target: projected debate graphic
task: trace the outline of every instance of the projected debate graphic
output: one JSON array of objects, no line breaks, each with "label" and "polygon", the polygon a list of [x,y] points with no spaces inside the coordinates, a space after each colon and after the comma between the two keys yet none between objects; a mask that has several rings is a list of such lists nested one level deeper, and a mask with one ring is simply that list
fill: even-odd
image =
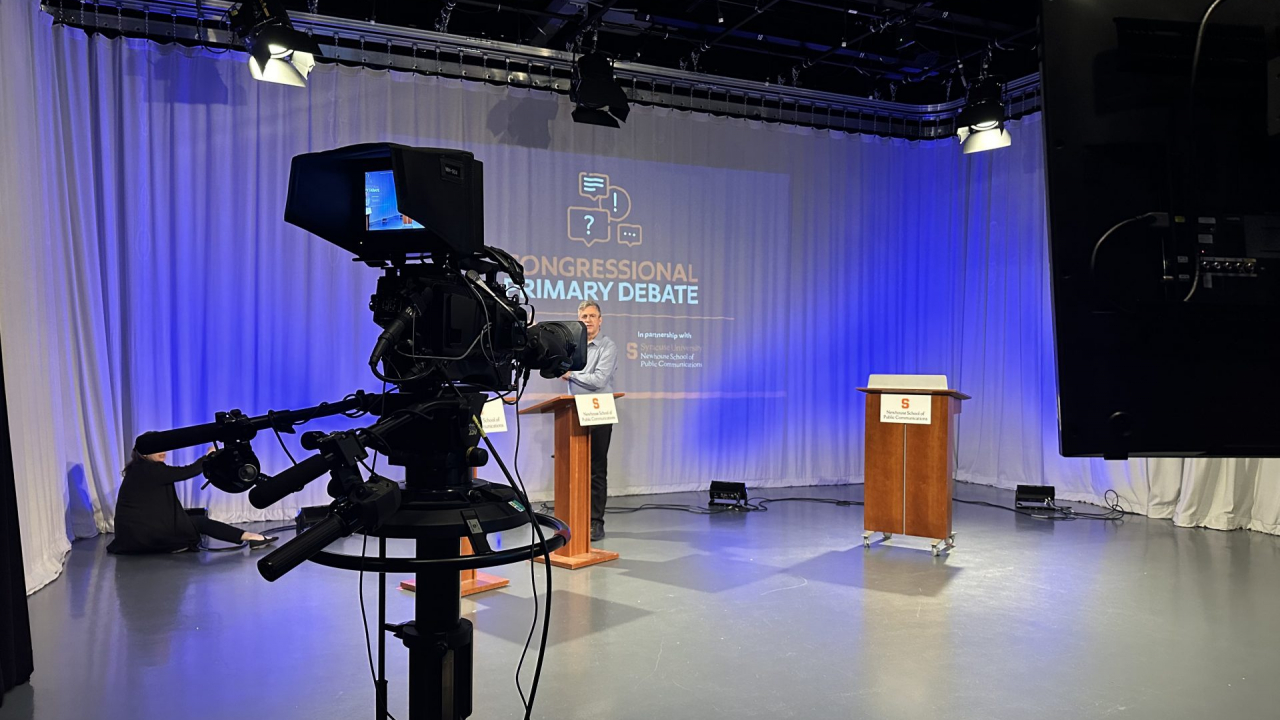
[{"label": "projected debate graphic", "polygon": [[578,178],[578,194],[596,202],[594,207],[568,207],[568,234],[570,240],[581,242],[588,247],[598,243],[609,242],[617,230],[617,242],[630,246],[642,245],[642,227],[635,223],[614,225],[628,217],[631,211],[631,197],[624,188],[612,185],[608,175],[598,173],[580,172]]},{"label": "projected debate graphic", "polygon": [[[698,305],[699,287],[691,265],[643,260],[557,258],[557,267],[549,274],[578,275],[619,281],[603,283],[598,280],[571,281],[564,291],[564,297],[607,301],[616,284],[616,299],[623,301]],[[618,244],[631,248],[643,245],[643,227],[636,222],[620,223],[632,214],[632,201],[630,195],[624,188],[611,183],[609,175],[595,172],[578,172],[577,194],[595,202],[595,207],[569,206],[567,236],[571,241],[582,242],[587,248],[616,240]],[[561,293],[562,285],[539,284],[535,280],[533,296],[554,298]],[[619,282],[626,279],[680,281],[660,284],[650,282],[632,283]],[[562,271],[560,267],[566,260],[573,264]]]},{"label": "projected debate graphic", "polygon": [[[646,468],[649,475],[636,481],[671,485],[705,482],[706,478],[734,478],[738,462],[756,456],[746,450],[781,438],[789,411],[783,387],[788,373],[807,357],[807,339],[796,336],[795,320],[812,309],[797,306],[781,289],[797,281],[790,264],[794,249],[790,179],[786,174],[553,151],[541,147],[476,146],[474,150],[486,163],[485,241],[509,251],[524,267],[528,294],[538,321],[576,319],[579,302],[590,299],[602,305],[602,332],[616,343],[619,354],[615,388],[627,394],[619,406],[621,438],[610,452],[619,469],[610,486],[628,487],[627,468]],[[565,381],[533,379],[524,400],[532,403],[565,393]],[[552,447],[552,423],[526,422],[529,447]],[[550,477],[550,453],[532,452],[522,458],[533,477]],[[708,444],[744,452],[704,453],[699,448]],[[785,477],[785,468],[773,468],[770,476]]]},{"label": "projected debate graphic", "polygon": [[[577,304],[586,299],[602,304],[606,332],[620,347],[629,392],[692,393],[758,392],[764,380],[737,374],[739,359],[749,357],[760,342],[756,319],[774,314],[772,285],[787,272],[787,245],[773,240],[789,236],[789,179],[784,175],[612,158],[588,157],[532,149],[499,178],[511,185],[490,189],[489,197],[529,199],[527,207],[514,208],[489,202],[486,226],[495,242],[511,251],[525,267],[528,294],[538,309],[537,319],[576,319]],[[750,257],[740,255],[741,247],[753,247]]]}]

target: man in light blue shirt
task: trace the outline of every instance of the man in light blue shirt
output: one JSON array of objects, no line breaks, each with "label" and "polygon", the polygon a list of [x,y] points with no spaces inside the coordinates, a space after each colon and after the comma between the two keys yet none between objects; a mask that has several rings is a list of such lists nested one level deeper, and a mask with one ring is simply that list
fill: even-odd
[{"label": "man in light blue shirt", "polygon": [[[614,393],[614,377],[618,361],[617,348],[614,342],[600,333],[602,315],[599,304],[592,300],[585,300],[578,307],[578,318],[586,326],[588,338],[587,361],[584,370],[567,373],[561,377],[568,383],[570,394]],[[598,541],[604,538],[604,514],[607,498],[607,457],[613,424],[590,426],[591,447],[591,541]]]}]

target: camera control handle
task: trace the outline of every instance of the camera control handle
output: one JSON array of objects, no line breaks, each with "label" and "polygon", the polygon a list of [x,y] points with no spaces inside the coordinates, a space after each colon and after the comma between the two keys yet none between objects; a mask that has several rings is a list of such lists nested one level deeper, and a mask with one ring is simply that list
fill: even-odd
[{"label": "camera control handle", "polygon": [[321,454],[316,454],[305,459],[300,463],[285,470],[269,479],[254,486],[249,492],[250,503],[256,508],[265,509],[292,493],[300,490],[307,484],[324,474],[330,469],[328,460]]},{"label": "camera control handle", "polygon": [[261,559],[258,563],[258,569],[263,578],[273,582],[338,539],[350,534],[347,523],[339,516],[334,513]]}]

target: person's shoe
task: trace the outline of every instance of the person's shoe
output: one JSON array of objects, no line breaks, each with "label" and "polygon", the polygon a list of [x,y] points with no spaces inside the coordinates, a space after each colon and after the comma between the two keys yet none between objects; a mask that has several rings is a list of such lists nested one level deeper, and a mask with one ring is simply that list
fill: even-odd
[{"label": "person's shoe", "polygon": [[260,540],[247,540],[250,549],[252,550],[268,546],[274,543],[279,539],[275,536],[265,536]]},{"label": "person's shoe", "polygon": [[591,524],[590,540],[594,542],[603,540],[605,537],[604,523],[600,521],[592,521]]}]

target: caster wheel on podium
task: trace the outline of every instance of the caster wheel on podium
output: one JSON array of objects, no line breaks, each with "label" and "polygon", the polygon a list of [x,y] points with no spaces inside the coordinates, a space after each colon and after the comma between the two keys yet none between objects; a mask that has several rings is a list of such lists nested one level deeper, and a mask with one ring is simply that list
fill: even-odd
[{"label": "caster wheel on podium", "polygon": [[945,550],[948,554],[955,546],[955,533],[951,533],[945,540],[938,540],[931,543],[931,550],[934,557],[938,556]]}]

